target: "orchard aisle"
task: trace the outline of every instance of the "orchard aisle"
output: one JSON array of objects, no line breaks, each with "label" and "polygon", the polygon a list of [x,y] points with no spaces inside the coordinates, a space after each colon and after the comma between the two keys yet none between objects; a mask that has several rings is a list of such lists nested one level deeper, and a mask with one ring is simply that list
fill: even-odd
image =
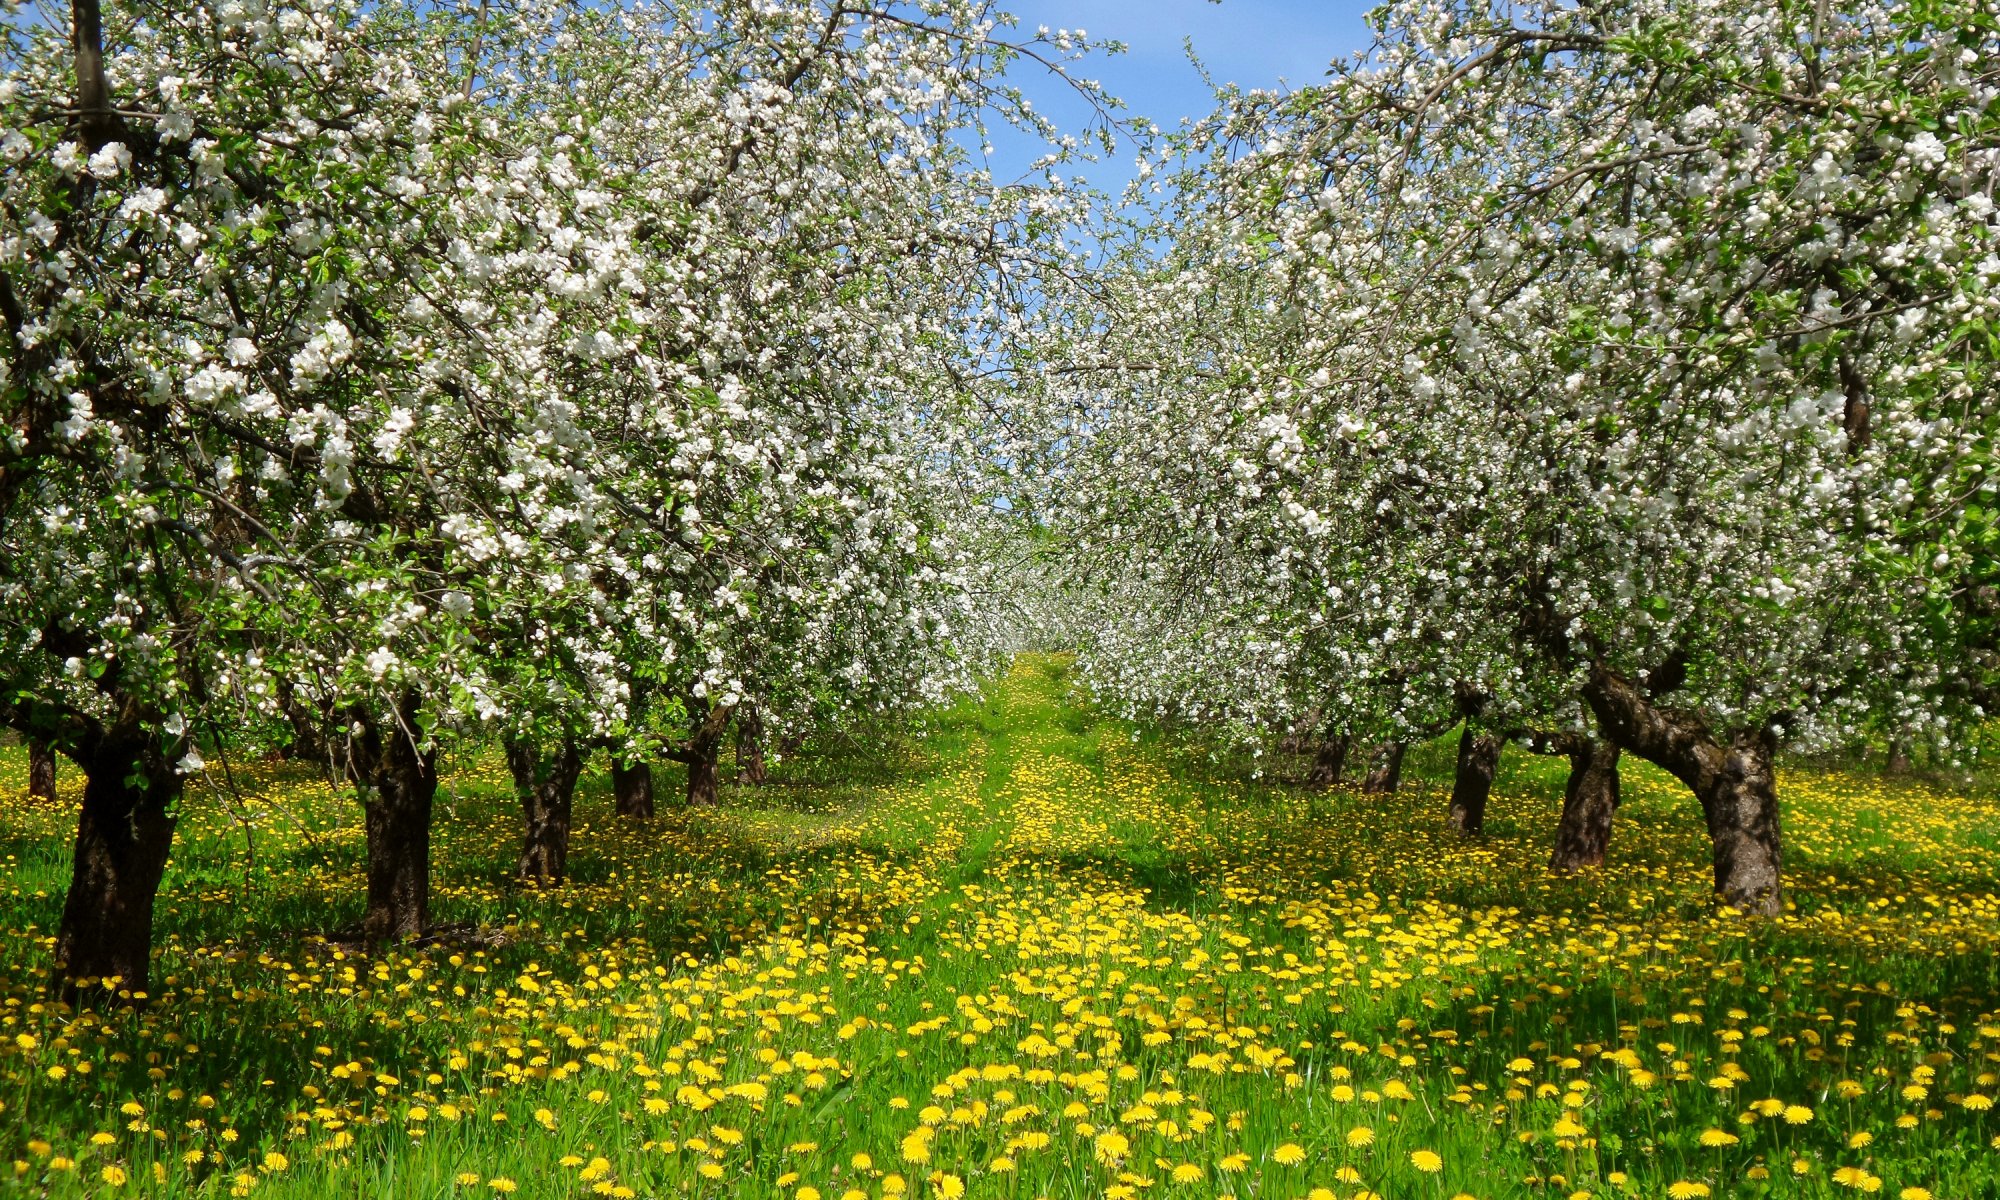
[{"label": "orchard aisle", "polygon": [[375,959],[296,935],[302,910],[357,905],[350,872],[294,870],[313,850],[273,813],[299,805],[320,844],[351,845],[353,816],[292,775],[265,779],[255,864],[223,814],[195,811],[169,884],[168,995],[143,1017],[65,1018],[31,990],[52,902],[31,876],[59,879],[61,812],[33,826],[15,774],[0,776],[0,802],[35,835],[6,864],[5,1035],[0,1084],[22,1179],[52,1171],[56,1195],[104,1192],[113,1176],[220,1194],[861,1196],[1451,1196],[1740,1194],[1750,1180],[1778,1195],[1823,1196],[1841,1184],[1969,1197],[1994,1178],[1996,882],[1986,840],[2000,825],[1991,807],[1821,777],[1787,778],[1803,914],[1772,926],[1712,917],[1704,879],[1684,869],[1701,832],[1671,786],[1634,772],[1607,872],[1555,881],[1542,868],[1554,819],[1553,780],[1503,772],[1484,843],[1465,845],[1443,832],[1442,795],[1419,780],[1395,797],[1322,796],[1213,778],[1177,751],[1076,708],[1062,661],[1025,657],[984,698],[938,715],[925,736],[848,781],[727,789],[721,810],[667,811],[643,828],[614,818],[601,791],[584,796],[568,888],[536,893],[505,881],[519,816],[489,764],[462,768],[439,856],[452,911],[481,933]]}]

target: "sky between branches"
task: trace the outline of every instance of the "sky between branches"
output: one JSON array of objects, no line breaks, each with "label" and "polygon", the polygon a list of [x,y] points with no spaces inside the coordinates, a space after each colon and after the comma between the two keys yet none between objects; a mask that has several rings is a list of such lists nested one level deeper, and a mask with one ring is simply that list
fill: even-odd
[{"label": "sky between branches", "polygon": [[[1234,82],[1246,87],[1304,86],[1320,81],[1332,59],[1348,56],[1368,43],[1363,17],[1376,0],[1105,0],[1013,0],[1004,6],[1019,17],[1024,33],[1041,26],[1085,30],[1091,37],[1117,39],[1130,47],[1125,54],[1093,59],[1085,70],[1126,103],[1131,113],[1145,116],[1169,132],[1184,119],[1201,116],[1213,108],[1212,93],[1186,55],[1189,42],[1216,84]],[[1020,72],[1036,104],[1069,130],[1083,127],[1090,111],[1066,89]],[[1132,148],[1127,144],[1113,160],[1068,171],[1115,195],[1132,177]],[[1024,141],[996,140],[995,168],[1002,178],[1017,173],[1033,150]]]}]

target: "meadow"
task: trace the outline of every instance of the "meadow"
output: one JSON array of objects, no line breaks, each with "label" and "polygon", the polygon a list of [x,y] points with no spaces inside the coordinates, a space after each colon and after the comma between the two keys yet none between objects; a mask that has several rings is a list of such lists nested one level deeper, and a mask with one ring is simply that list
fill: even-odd
[{"label": "meadow", "polygon": [[1508,751],[1483,840],[1462,844],[1443,829],[1449,748],[1426,748],[1399,795],[1317,794],[1219,769],[1180,744],[1097,717],[1074,701],[1062,662],[1024,657],[1003,681],[875,753],[782,764],[766,788],[727,786],[721,808],[619,819],[600,773],[580,793],[569,887],[538,892],[511,880],[520,821],[498,756],[455,762],[439,801],[435,938],[371,957],[350,939],[361,890],[359,811],[298,765],[230,763],[237,795],[191,791],[160,905],[156,997],[143,1011],[68,1011],[45,991],[81,777],[66,773],[62,806],[32,804],[18,748],[0,762],[0,1195],[877,1198],[1222,1196],[1320,1200],[1537,1197],[2000,1196],[2000,807],[1922,784],[1794,765],[1783,776],[1791,912],[1772,922],[1715,912],[1698,809],[1677,783],[1629,759],[1609,867],[1561,879],[1544,869],[1562,789],[1557,763]]}]

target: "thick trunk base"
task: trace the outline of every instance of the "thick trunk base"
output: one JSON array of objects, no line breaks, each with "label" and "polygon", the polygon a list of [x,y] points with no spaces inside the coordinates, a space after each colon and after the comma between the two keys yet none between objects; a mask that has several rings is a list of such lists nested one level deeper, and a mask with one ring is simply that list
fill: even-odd
[{"label": "thick trunk base", "polygon": [[58,802],[56,752],[46,740],[36,737],[31,737],[26,740],[29,756],[29,794],[31,798],[52,804]]},{"label": "thick trunk base", "polygon": [[707,757],[693,757],[688,764],[687,803],[692,806],[714,807],[719,805],[719,775],[716,756],[711,752]]},{"label": "thick trunk base", "polygon": [[348,758],[350,778],[362,792],[367,855],[367,905],[362,928],[364,938],[371,946],[422,936],[429,926],[430,850],[432,814],[437,782],[434,751],[421,751],[413,741],[417,733],[417,701],[406,696],[399,710],[400,721],[383,722],[373,713],[358,713],[354,719],[361,731],[351,736]]},{"label": "thick trunk base", "polygon": [[617,815],[626,817],[649,818],[655,815],[654,787],[651,766],[643,762],[627,766],[614,760],[610,769]]},{"label": "thick trunk base", "polygon": [[1553,871],[1567,872],[1604,865],[1611,839],[1614,815],[1621,799],[1618,766],[1620,752],[1616,746],[1576,735],[1566,750],[1572,764],[1550,865]]},{"label": "thick trunk base", "polygon": [[566,861],[571,829],[575,786],[583,760],[575,739],[565,738],[548,754],[541,753],[530,742],[510,740],[506,743],[506,755],[524,815],[524,841],[517,872],[524,880],[546,886],[562,885],[566,877]]},{"label": "thick trunk base", "polygon": [[1360,791],[1369,794],[1389,794],[1398,791],[1406,747],[1404,743],[1379,743],[1371,757],[1371,768],[1363,780]]},{"label": "thick trunk base", "polygon": [[171,811],[182,784],[155,739],[137,734],[127,737],[108,733],[82,755],[85,786],[74,851],[71,882],[58,929],[55,960],[63,998],[76,1003],[114,996],[122,1001],[143,1000],[149,988],[151,939],[154,904],[171,848],[176,821]]},{"label": "thick trunk base", "polygon": [[1484,818],[1502,748],[1502,740],[1495,734],[1476,732],[1468,721],[1459,741],[1454,782],[1449,809],[1449,824],[1462,837],[1483,836]]},{"label": "thick trunk base", "polygon": [[1773,763],[1775,748],[1768,734],[1735,735],[1701,797],[1713,845],[1715,891],[1726,903],[1745,912],[1774,917],[1782,911],[1781,876],[1781,833]]},{"label": "thick trunk base", "polygon": [[1696,714],[1660,706],[1632,683],[1600,663],[1593,666],[1584,693],[1606,734],[1623,748],[1661,766],[1687,785],[1701,804],[1712,841],[1715,892],[1722,901],[1746,913],[1773,916],[1783,912],[1781,877],[1781,833],[1773,763],[1777,741],[1769,728],[1740,729],[1721,740]]}]

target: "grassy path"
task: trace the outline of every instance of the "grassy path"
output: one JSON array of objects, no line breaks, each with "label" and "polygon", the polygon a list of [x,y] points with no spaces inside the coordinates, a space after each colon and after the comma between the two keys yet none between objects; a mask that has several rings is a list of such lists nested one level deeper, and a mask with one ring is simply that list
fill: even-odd
[{"label": "grassy path", "polygon": [[785,764],[771,788],[732,790],[723,808],[620,823],[596,779],[580,805],[571,887],[538,894],[508,880],[517,825],[496,762],[459,763],[438,844],[440,918],[477,923],[480,938],[366,959],[309,936],[358,909],[359,834],[349,807],[292,773],[253,770],[242,812],[192,805],[161,909],[163,1000],[145,1015],[70,1016],[40,999],[73,812],[33,810],[0,763],[0,1194],[337,1196],[1068,1197],[1841,1196],[2000,1195],[1990,1098],[2000,1094],[2000,866],[1991,807],[1866,780],[1794,773],[1785,779],[1796,914],[1762,926],[1712,914],[1692,806],[1659,776],[1633,770],[1609,869],[1569,880],[1542,871],[1557,786],[1541,761],[1508,759],[1484,843],[1461,844],[1443,832],[1441,791],[1420,778],[1399,797],[1313,796],[1220,776],[1172,745],[1080,711],[1060,662],[1026,658],[984,698],[938,714],[906,745],[837,764]]}]

